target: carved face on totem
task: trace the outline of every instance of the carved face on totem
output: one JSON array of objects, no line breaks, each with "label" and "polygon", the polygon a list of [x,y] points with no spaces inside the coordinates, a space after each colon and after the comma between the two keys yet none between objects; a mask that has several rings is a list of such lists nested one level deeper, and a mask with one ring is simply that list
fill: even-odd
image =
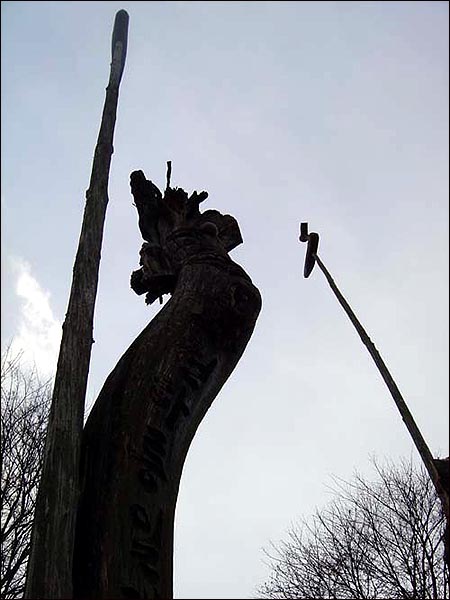
[{"label": "carved face on totem", "polygon": [[140,252],[140,269],[133,272],[131,276],[131,287],[139,295],[146,293],[146,303],[150,304],[159,298],[162,303],[162,294],[173,293],[180,271],[184,265],[201,260],[231,260],[227,253],[242,242],[242,237],[236,220],[231,215],[222,215],[218,210],[208,210],[201,214],[198,206],[209,196],[206,191],[199,192],[195,191],[189,196],[182,188],[167,187],[163,195],[156,185],[145,177],[141,170],[130,173],[130,186],[138,213],[138,223],[144,242]]}]

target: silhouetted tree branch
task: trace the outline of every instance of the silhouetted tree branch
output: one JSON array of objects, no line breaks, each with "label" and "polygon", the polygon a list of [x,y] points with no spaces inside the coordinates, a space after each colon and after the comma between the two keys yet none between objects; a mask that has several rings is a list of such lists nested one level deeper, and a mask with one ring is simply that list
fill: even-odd
[{"label": "silhouetted tree branch", "polygon": [[23,598],[26,567],[30,550],[30,540],[37,490],[41,472],[45,435],[51,396],[50,382],[41,383],[35,370],[30,370],[23,366],[21,354],[13,354],[9,346],[2,356],[1,373],[1,497],[1,599]]},{"label": "silhouetted tree branch", "polygon": [[272,545],[272,552],[266,551],[272,571],[268,580],[258,590],[259,597],[272,599],[313,598],[337,598],[370,599],[374,598],[439,599],[449,598],[448,568],[444,560],[444,542],[445,518],[435,489],[425,469],[415,469],[411,462],[404,461],[398,466],[388,464],[382,467],[374,460],[377,477],[376,481],[369,481],[357,474],[350,483],[335,478],[335,498],[324,509],[317,511],[311,520],[304,519],[289,530],[287,540]]}]

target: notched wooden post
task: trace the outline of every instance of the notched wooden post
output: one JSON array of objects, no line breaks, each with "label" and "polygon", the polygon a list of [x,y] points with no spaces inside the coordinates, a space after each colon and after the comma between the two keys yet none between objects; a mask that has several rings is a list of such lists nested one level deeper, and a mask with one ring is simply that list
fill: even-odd
[{"label": "notched wooden post", "polygon": [[140,267],[131,275],[131,288],[149,304],[169,293],[171,298],[131,345],[107,379],[85,426],[82,448],[82,491],[78,514],[74,569],[75,598],[172,598],[173,531],[175,507],[182,470],[188,448],[203,417],[238,362],[252,334],[261,306],[260,294],[245,271],[230,258],[227,253],[243,241],[236,219],[215,210],[200,211],[199,206],[209,195],[205,192],[187,194],[183,189],[170,187],[170,162],[164,195],[141,171],[132,172],[130,181],[144,243],[140,252]]}]

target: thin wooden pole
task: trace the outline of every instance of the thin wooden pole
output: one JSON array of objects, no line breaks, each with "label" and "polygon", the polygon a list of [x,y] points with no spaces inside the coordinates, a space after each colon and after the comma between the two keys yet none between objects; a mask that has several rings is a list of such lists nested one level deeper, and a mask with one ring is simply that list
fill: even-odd
[{"label": "thin wooden pole", "polygon": [[317,254],[314,255],[315,260],[325,277],[332,290],[358,333],[363,343],[372,357],[380,373],[388,388],[406,426],[427,470],[438,495],[442,503],[443,510],[447,523],[449,523],[449,495],[442,483],[431,452],[414,420],[412,415],[387,367],[375,346],[352,310],[350,306],[338,288],[330,274]]},{"label": "thin wooden pole", "polygon": [[72,598],[72,568],[75,521],[79,491],[78,484],[80,448],[85,406],[85,398],[93,337],[93,320],[106,209],[108,201],[108,184],[119,90],[126,57],[129,17],[127,11],[121,10],[116,13],[112,39],[112,57],[109,80],[93,163],[89,188],[86,193],[86,200],[79,243],[73,269],[73,278],[66,317],[64,321],[47,434],[45,454],[42,475],[37,499],[27,577],[25,597],[53,599]]}]

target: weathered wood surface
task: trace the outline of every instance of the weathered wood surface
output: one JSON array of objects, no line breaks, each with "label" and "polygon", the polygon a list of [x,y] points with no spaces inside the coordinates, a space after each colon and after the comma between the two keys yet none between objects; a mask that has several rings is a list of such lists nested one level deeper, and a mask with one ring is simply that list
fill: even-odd
[{"label": "weathered wood surface", "polygon": [[31,550],[28,565],[25,598],[72,598],[72,561],[78,493],[79,460],[85,403],[85,397],[93,337],[93,321],[104,224],[108,198],[108,182],[112,153],[120,81],[125,62],[127,39],[128,15],[123,9],[116,14],[112,43],[112,62],[100,128],[93,163],[89,188],[86,193],[86,202],[78,248],[74,264],[71,291],[64,323],[55,379],[47,436],[43,469],[34,518]]},{"label": "weathered wood surface", "polygon": [[[239,229],[234,218],[212,211],[200,214],[182,191],[168,189],[164,197],[158,197],[151,219],[156,219],[157,225],[152,232],[140,221],[141,230],[147,241],[141,253],[142,269],[132,275],[132,284],[138,293],[148,293],[147,301],[152,301],[163,293],[172,292],[172,297],[127,350],[105,383],[85,426],[82,449],[82,493],[79,507],[75,553],[74,590],[76,598],[172,598],[173,531],[176,500],[184,462],[191,442],[202,419],[239,360],[252,334],[261,306],[260,294],[246,273],[228,257],[227,250],[241,242]],[[149,249],[152,257],[159,256],[152,269],[144,256]],[[157,279],[160,270],[166,273],[165,280]],[[134,188],[135,201],[140,196]],[[138,175],[141,185],[146,179]],[[194,196],[194,205],[200,196]]]}]

